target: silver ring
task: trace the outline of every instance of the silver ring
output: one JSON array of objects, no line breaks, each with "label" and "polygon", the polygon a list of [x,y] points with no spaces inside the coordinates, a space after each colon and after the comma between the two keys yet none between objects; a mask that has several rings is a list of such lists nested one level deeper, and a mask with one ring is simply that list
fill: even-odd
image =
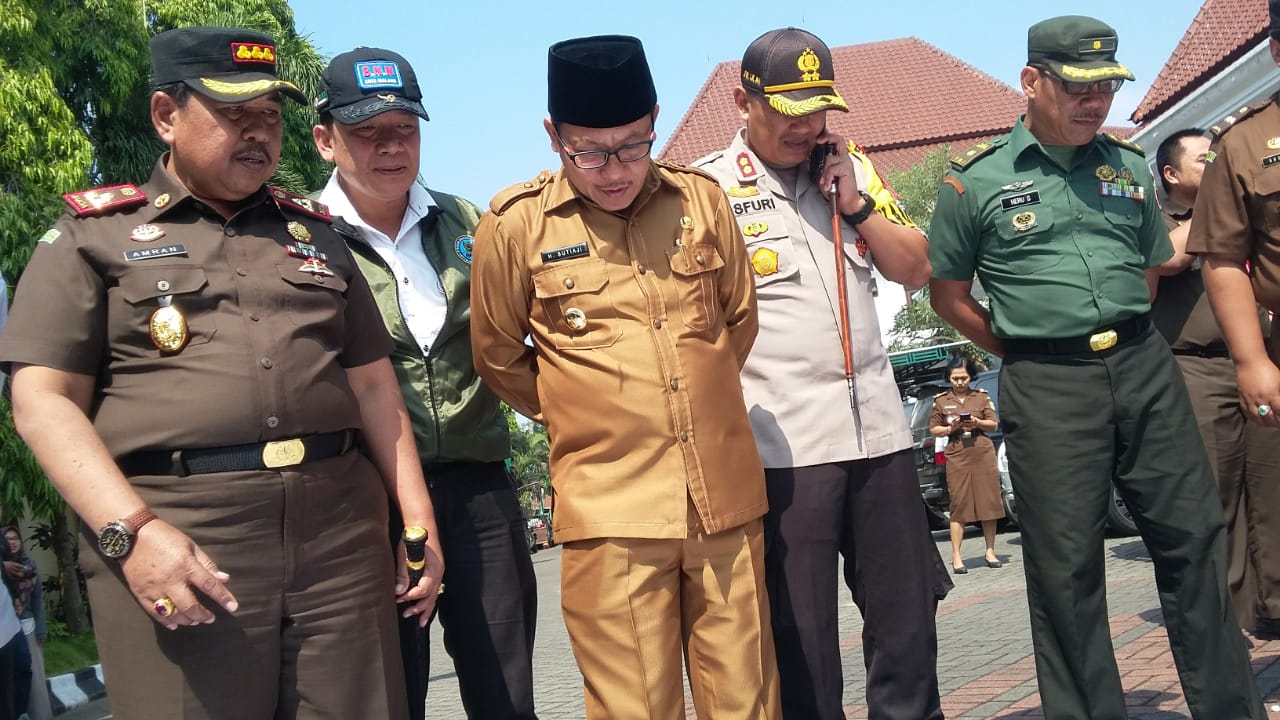
[{"label": "silver ring", "polygon": [[1263,404],[1259,404],[1257,408],[1257,413],[1259,417],[1265,418],[1272,413],[1272,409],[1270,405],[1265,403]]}]

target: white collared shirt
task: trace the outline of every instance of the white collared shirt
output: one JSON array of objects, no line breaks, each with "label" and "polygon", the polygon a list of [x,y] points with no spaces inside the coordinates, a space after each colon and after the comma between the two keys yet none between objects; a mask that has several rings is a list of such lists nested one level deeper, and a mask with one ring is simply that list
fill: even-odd
[{"label": "white collared shirt", "polygon": [[362,239],[379,255],[395,277],[401,314],[409,331],[425,356],[429,355],[430,347],[442,328],[447,312],[446,297],[437,271],[426,256],[419,223],[435,206],[435,202],[422,184],[414,182],[409,191],[409,202],[398,233],[394,241],[360,217],[338,181],[338,172],[336,168],[318,199],[327,206],[332,215],[341,217],[358,230]]}]

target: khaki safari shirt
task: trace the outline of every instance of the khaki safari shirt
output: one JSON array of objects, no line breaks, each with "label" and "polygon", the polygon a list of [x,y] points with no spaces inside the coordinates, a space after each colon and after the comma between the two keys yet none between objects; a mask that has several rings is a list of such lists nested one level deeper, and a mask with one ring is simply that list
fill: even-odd
[{"label": "khaki safari shirt", "polygon": [[1171,258],[1173,249],[1154,195],[1153,181],[1140,148],[1114,136],[1098,134],[1093,141],[1076,149],[1070,167],[1061,167],[1019,119],[1010,134],[980,145],[953,159],[940,191],[930,228],[930,257],[935,278],[968,282],[976,275],[989,296],[992,327],[997,336],[1008,338],[1072,338],[1148,311],[1151,305],[1144,271]]},{"label": "khaki safari shirt", "polygon": [[477,370],[494,391],[520,413],[547,424],[557,537],[569,541],[602,537],[685,538],[692,523],[687,512],[691,501],[706,532],[717,533],[762,516],[767,508],[762,469],[745,412],[738,374],[758,329],[754,289],[740,234],[723,192],[702,172],[654,162],[630,210],[611,214],[577,194],[562,173],[546,174],[498,194],[477,228],[472,273],[472,339]]},{"label": "khaki safari shirt", "polygon": [[1274,96],[1268,103],[1243,108],[1213,129],[1216,135],[1203,175],[1195,208],[1195,218],[1187,243],[1187,252],[1218,254],[1237,262],[1250,261],[1252,286],[1259,303],[1272,312],[1280,311],[1280,109]]},{"label": "khaki safari shirt", "polygon": [[[98,378],[90,418],[109,451],[117,458],[136,450],[216,447],[274,440],[361,427],[360,412],[343,370],[387,357],[392,347],[367,286],[342,240],[331,229],[322,205],[266,186],[243,202],[234,217],[225,221],[176,182],[165,170],[163,157],[146,184],[72,194],[87,208],[110,192],[107,202],[95,215],[65,217],[39,241],[20,283],[12,312],[0,344],[0,362],[38,365]],[[189,328],[189,342],[175,353],[158,349],[149,335],[150,317],[165,301],[183,315]],[[320,259],[329,274],[301,270],[308,254]]]},{"label": "khaki safari shirt", "polygon": [[[729,147],[694,163],[716,177],[728,195],[737,222],[744,235],[760,308],[760,332],[742,373],[743,390],[759,451],[766,468],[790,468],[876,457],[909,448],[912,441],[893,374],[882,341],[873,296],[873,258],[855,229],[845,223],[842,234],[858,415],[850,405],[839,324],[839,309],[829,202],[804,171],[798,174],[796,187],[790,187],[749,149],[740,130]],[[857,187],[870,190],[878,210],[893,222],[914,228],[861,152],[852,151]]]}]

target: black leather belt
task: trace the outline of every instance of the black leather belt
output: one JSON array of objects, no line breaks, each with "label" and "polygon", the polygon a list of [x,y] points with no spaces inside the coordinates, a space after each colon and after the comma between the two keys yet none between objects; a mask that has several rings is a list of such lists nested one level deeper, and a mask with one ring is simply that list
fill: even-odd
[{"label": "black leather belt", "polygon": [[200,474],[278,469],[339,456],[350,450],[354,444],[354,430],[345,430],[299,438],[232,446],[171,451],[167,450],[139,451],[120,458],[119,466],[126,476],[145,475],[167,475],[184,476]]},{"label": "black leather belt", "polygon": [[1230,358],[1229,349],[1224,345],[1212,345],[1210,346],[1191,348],[1172,348],[1171,351],[1174,355],[1185,356],[1191,356],[1205,358]]},{"label": "black leather belt", "polygon": [[1033,355],[1055,355],[1059,356],[1084,355],[1100,352],[1122,345],[1137,337],[1151,327],[1148,314],[1144,313],[1094,331],[1089,334],[1067,338],[1045,339],[1002,339],[1006,354]]}]

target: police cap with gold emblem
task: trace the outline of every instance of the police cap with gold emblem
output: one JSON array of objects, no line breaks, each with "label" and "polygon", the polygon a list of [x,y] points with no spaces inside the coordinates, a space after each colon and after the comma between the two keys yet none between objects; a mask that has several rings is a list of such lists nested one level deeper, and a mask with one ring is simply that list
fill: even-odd
[{"label": "police cap with gold emblem", "polygon": [[551,120],[589,128],[611,128],[627,125],[653,112],[657,101],[655,87],[641,42],[635,36],[603,35],[566,40],[552,45],[548,53],[548,109]]},{"label": "police cap with gold emblem", "polygon": [[849,111],[848,105],[834,88],[834,67],[830,51],[824,42],[809,32],[791,27],[766,32],[751,43],[745,52],[741,64],[741,84],[746,90],[764,95],[773,109],[786,116],[796,117],[831,109]]},{"label": "police cap with gold emblem", "polygon": [[154,85],[158,88],[177,83],[182,83],[204,96],[219,102],[244,102],[277,91],[301,103],[306,103],[305,95],[292,83],[279,78],[277,48],[270,36],[251,30],[221,27],[187,27],[162,32],[150,40]]},{"label": "police cap with gold emblem", "polygon": [[401,110],[414,114],[425,120],[430,119],[421,103],[422,95],[414,70],[401,55],[385,49],[361,47],[334,57],[323,73],[320,92],[314,106],[323,115],[327,114],[345,125],[354,124],[388,111]]},{"label": "police cap with gold emblem", "polygon": [[1071,82],[1089,82],[1113,79],[1133,80],[1134,76],[1125,66],[1116,61],[1117,35],[1112,27],[1094,18],[1074,15],[1052,18],[1033,25],[1028,32],[1028,65],[1044,67],[1060,79]]}]

